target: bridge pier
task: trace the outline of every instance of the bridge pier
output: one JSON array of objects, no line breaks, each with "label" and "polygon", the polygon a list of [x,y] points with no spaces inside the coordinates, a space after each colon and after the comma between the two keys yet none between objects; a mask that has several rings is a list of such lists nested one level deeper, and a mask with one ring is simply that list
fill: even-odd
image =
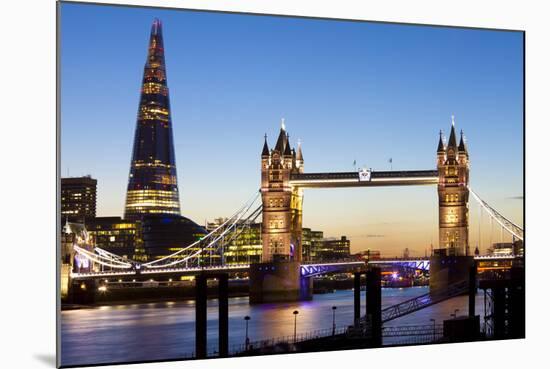
[{"label": "bridge pier", "polygon": [[250,304],[275,302],[284,302],[310,300],[312,299],[313,283],[312,279],[301,275],[300,268],[300,262],[296,261],[275,261],[255,264],[250,265],[249,281],[250,291]]},{"label": "bridge pier", "polygon": [[92,279],[93,280],[71,280],[69,285],[67,302],[74,304],[91,304],[95,302],[96,286],[96,281]]},{"label": "bridge pier", "polygon": [[475,318],[475,297],[477,293],[477,267],[474,261],[474,264],[470,266],[469,271],[469,286],[468,291],[469,295],[468,306],[468,314],[469,318]]},{"label": "bridge pier", "polygon": [[218,276],[219,286],[218,284],[219,304],[218,308],[219,312],[219,357],[227,357],[228,355],[229,338],[228,327],[229,323],[228,318],[229,311],[228,310],[228,274],[222,274]]},{"label": "bridge pier", "polygon": [[492,339],[525,338],[525,284],[524,269],[513,267],[508,278],[502,279],[484,280],[480,281],[480,289],[484,290],[486,302],[485,317],[490,319],[492,330]]},{"label": "bridge pier", "polygon": [[447,255],[444,251],[446,250],[441,248],[443,254],[430,256],[430,280],[429,284],[431,293],[433,291],[444,290],[454,284],[470,280],[470,270],[475,264],[473,256],[455,255]]},{"label": "bridge pier", "polygon": [[195,312],[196,317],[195,326],[195,355],[197,359],[206,358],[207,352],[207,278],[204,274],[200,274],[195,277],[195,305],[196,303]]},{"label": "bridge pier", "polygon": [[371,268],[366,272],[367,280],[367,287],[366,294],[367,306],[366,304],[367,312],[367,316],[370,320],[372,329],[371,337],[372,347],[382,347],[382,330],[381,299],[381,273],[380,268]]},{"label": "bridge pier", "polygon": [[361,312],[360,301],[361,275],[366,273],[366,316],[371,325],[371,347],[382,347],[382,327],[381,280],[381,270],[377,267],[371,267],[365,272],[354,272],[354,321],[357,326],[359,322]]},{"label": "bridge pier", "polygon": [[354,322],[357,326],[360,320],[360,313],[361,307],[360,296],[361,280],[360,282],[362,272],[355,272],[354,275]]},{"label": "bridge pier", "polygon": [[195,328],[196,332],[195,343],[195,355],[197,359],[207,358],[207,280],[210,278],[217,278],[219,282],[218,285],[218,298],[219,302],[218,307],[219,333],[218,331],[219,346],[218,351],[220,357],[228,357],[228,344],[229,340],[228,335],[228,274],[224,273],[216,274],[211,274],[201,273],[195,277],[196,285],[195,291],[196,311],[196,324]]}]

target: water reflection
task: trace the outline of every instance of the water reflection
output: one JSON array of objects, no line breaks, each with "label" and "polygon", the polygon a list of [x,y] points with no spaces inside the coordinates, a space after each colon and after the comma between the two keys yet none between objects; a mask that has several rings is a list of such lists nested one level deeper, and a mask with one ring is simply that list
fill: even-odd
[{"label": "water reflection", "polygon": [[[61,315],[62,331],[62,364],[66,365],[171,359],[181,358],[191,355],[194,349],[195,315],[194,301],[173,301],[154,303],[107,306],[79,310],[63,311]],[[353,321],[353,291],[348,290],[327,294],[315,295],[313,301],[256,305],[250,306],[247,297],[229,298],[229,346],[245,343],[245,325],[244,316],[250,316],[249,327],[249,340],[254,341],[293,334],[294,326],[293,310],[298,310],[297,325],[297,334],[320,329],[330,329],[332,325],[332,305],[337,307],[335,317],[337,326],[350,325]],[[448,318],[456,309],[460,309],[458,315],[467,313],[468,296],[461,296],[422,310],[388,323],[390,325],[431,324],[430,319],[436,319],[437,324]],[[427,292],[426,286],[400,289],[383,289],[383,306],[388,306]],[[208,300],[208,351],[211,353],[217,350],[218,314],[218,300]],[[483,295],[478,293],[476,307],[477,313],[481,313],[483,306]],[[365,296],[363,291],[362,296],[362,312],[365,311]]]}]

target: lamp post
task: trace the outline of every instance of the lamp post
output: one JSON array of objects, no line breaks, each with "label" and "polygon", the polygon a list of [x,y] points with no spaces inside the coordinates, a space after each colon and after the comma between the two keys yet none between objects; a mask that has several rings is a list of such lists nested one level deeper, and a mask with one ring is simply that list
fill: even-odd
[{"label": "lamp post", "polygon": [[433,322],[433,342],[435,342],[436,338],[436,324],[435,319],[430,319],[431,322]]},{"label": "lamp post", "polygon": [[335,321],[335,314],[337,307],[338,306],[332,306],[333,315],[332,330],[332,334],[334,337],[336,328]]},{"label": "lamp post", "polygon": [[297,315],[300,313],[296,310],[293,311],[294,317],[294,343],[296,343],[296,333],[297,319]]},{"label": "lamp post", "polygon": [[244,318],[246,326],[245,331],[245,351],[248,351],[249,345],[248,328],[248,323],[251,318],[249,317],[251,316],[245,316]]}]

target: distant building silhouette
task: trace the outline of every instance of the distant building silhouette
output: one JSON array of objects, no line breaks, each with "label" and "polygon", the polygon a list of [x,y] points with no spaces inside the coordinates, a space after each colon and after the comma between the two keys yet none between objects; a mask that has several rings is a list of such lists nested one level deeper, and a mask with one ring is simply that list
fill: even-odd
[{"label": "distant building silhouette", "polygon": [[89,176],[61,178],[61,215],[63,224],[67,220],[71,222],[82,223],[87,219],[95,218],[96,214],[97,186],[97,180],[88,175]]}]

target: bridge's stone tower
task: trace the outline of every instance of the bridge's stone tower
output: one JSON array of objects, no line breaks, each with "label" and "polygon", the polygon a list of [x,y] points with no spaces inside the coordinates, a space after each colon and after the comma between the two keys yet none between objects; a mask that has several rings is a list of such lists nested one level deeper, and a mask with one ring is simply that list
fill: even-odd
[{"label": "bridge's stone tower", "polygon": [[261,156],[261,189],[263,209],[262,216],[262,262],[250,265],[250,303],[274,302],[307,300],[312,298],[312,279],[302,276],[300,270],[302,255],[302,216],[303,190],[296,186],[292,186],[290,182],[292,174],[303,173],[303,157],[300,144],[297,151],[291,148],[288,134],[285,129],[284,120],[275,146],[271,151],[268,146],[266,136]]},{"label": "bridge's stone tower", "polygon": [[304,162],[300,143],[297,151],[290,147],[289,136],[285,129],[283,120],[275,148],[270,151],[267,142],[266,136],[261,157],[262,166],[261,187],[263,209],[262,218],[263,263],[280,260],[301,261],[302,255],[302,214],[303,192],[301,188],[291,186],[289,182],[292,173],[303,173]]},{"label": "bridge's stone tower", "polygon": [[469,186],[469,155],[466,147],[463,133],[461,132],[460,142],[457,146],[453,116],[451,131],[447,145],[444,144],[443,134],[441,132],[437,153],[437,166],[439,174],[438,194],[439,196],[439,248],[446,249],[446,254],[460,256],[469,254],[468,225],[469,219],[469,211],[468,207],[469,195],[468,184]]},{"label": "bridge's stone tower", "polygon": [[437,165],[439,177],[438,187],[439,205],[439,247],[430,258],[430,291],[435,292],[448,287],[457,283],[468,283],[471,277],[470,272],[475,260],[470,255],[468,233],[469,235],[469,211],[468,207],[469,195],[469,155],[465,143],[464,136],[461,131],[460,144],[457,143],[453,117],[452,125],[448,143],[444,145],[444,138],[441,133],[437,153]]},{"label": "bridge's stone tower", "polygon": [[86,303],[93,302],[95,289],[94,287],[95,283],[92,279],[84,282],[75,282],[71,276],[71,272],[89,272],[93,271],[93,265],[88,259],[81,256],[75,252],[74,247],[75,245],[93,252],[94,243],[86,229],[84,224],[66,222],[61,232],[60,291],[62,301],[73,303]]}]

